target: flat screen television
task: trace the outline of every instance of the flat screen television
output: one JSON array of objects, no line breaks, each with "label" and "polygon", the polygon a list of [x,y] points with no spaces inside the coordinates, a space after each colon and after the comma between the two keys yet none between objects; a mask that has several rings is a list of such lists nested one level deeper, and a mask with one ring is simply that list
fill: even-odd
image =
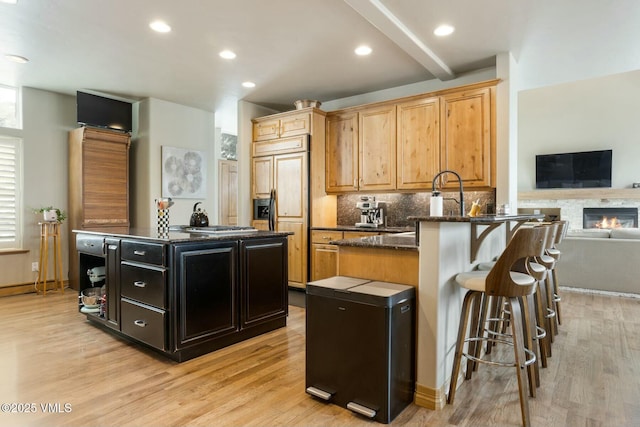
[{"label": "flat screen television", "polygon": [[132,128],[132,104],[128,102],[113,99],[87,93],[83,92],[77,91],[77,120],[79,124],[90,126],[119,130],[125,132],[131,132]]},{"label": "flat screen television", "polygon": [[611,187],[612,165],[612,150],[600,150],[597,151],[536,155],[536,188],[540,189],[549,188],[586,188]]}]

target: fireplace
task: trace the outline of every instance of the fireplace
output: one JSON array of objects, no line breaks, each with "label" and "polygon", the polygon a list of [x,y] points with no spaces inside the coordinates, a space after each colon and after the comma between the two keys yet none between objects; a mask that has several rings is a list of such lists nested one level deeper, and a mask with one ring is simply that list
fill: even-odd
[{"label": "fireplace", "polygon": [[614,208],[583,208],[583,228],[587,229],[588,228],[638,228],[638,208],[627,208],[618,207]]}]

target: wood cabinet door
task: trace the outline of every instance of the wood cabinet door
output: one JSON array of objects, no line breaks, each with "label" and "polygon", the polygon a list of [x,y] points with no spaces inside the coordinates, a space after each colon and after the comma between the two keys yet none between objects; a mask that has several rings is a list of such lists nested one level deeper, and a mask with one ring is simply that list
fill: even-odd
[{"label": "wood cabinet door", "polygon": [[173,249],[174,253],[175,271],[174,277],[176,317],[179,327],[175,329],[174,343],[177,349],[193,346],[231,333],[239,329],[237,309],[238,287],[238,242],[223,242],[221,243],[189,243],[176,245]]},{"label": "wood cabinet door", "polygon": [[439,121],[440,111],[439,100],[436,96],[400,104],[397,107],[397,189],[406,189],[431,191],[433,178],[439,172],[440,160],[440,125]]},{"label": "wood cabinet door", "polygon": [[[465,188],[491,186],[491,145],[492,101],[490,88],[483,88],[445,95],[441,96],[441,117],[442,123],[441,134],[441,169],[453,170],[461,176]],[[459,188],[453,177],[445,187]]]},{"label": "wood cabinet door", "polygon": [[327,116],[326,127],[326,192],[352,192],[358,190],[358,115],[356,111],[346,113]]},{"label": "wood cabinet door", "polygon": [[83,159],[82,196],[83,194],[82,205],[83,210],[82,227],[88,227],[102,225],[129,225],[129,207],[128,203],[129,195],[128,189],[129,153],[128,143],[94,139],[84,139],[82,153]]},{"label": "wood cabinet door", "polygon": [[273,189],[273,156],[266,156],[264,157],[252,158],[252,198],[269,198],[271,190]]},{"label": "wood cabinet door", "polygon": [[306,217],[308,200],[308,156],[306,152],[274,156],[274,183],[276,190],[276,217],[278,220],[287,219],[294,219],[301,220]]},{"label": "wood cabinet door", "polygon": [[281,118],[280,123],[279,138],[301,135],[310,133],[311,127],[311,113],[302,113],[300,114],[296,114],[286,117]]},{"label": "wood cabinet door", "polygon": [[312,244],[311,253],[311,265],[312,269],[311,276],[311,280],[314,281],[335,276],[337,275],[338,246],[334,245],[316,244]]},{"label": "wood cabinet door", "polygon": [[385,106],[359,111],[359,190],[394,190],[396,185],[396,109],[394,104]]},{"label": "wood cabinet door", "polygon": [[279,119],[272,119],[256,122],[253,125],[253,141],[261,141],[273,139],[278,138],[279,134],[279,127],[280,123]]},{"label": "wood cabinet door", "polygon": [[277,231],[292,232],[295,234],[288,236],[288,274],[289,286],[296,287],[305,287],[307,279],[307,232],[306,225],[302,222],[278,221],[276,225]]}]

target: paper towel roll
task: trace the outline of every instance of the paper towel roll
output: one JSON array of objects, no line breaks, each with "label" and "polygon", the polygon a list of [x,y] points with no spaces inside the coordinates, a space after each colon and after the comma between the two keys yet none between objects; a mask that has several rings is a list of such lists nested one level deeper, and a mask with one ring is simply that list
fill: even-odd
[{"label": "paper towel roll", "polygon": [[443,214],[443,197],[441,196],[431,196],[430,201],[430,216],[442,216]]}]

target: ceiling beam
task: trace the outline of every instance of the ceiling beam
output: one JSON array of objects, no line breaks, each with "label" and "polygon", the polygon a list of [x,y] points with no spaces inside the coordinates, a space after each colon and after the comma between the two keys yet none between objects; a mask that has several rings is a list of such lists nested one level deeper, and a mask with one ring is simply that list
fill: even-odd
[{"label": "ceiling beam", "polygon": [[421,40],[379,0],[343,0],[348,4],[358,13],[373,25],[419,63],[434,76],[441,80],[449,80],[455,78],[453,71]]}]

